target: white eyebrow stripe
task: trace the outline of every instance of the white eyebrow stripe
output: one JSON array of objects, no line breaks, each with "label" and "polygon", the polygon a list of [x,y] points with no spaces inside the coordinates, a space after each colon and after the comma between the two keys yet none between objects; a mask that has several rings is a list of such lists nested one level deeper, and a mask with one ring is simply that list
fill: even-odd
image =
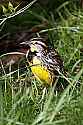
[{"label": "white eyebrow stripe", "polygon": [[35,44],[37,43],[41,45],[46,46],[43,42],[34,40],[31,40],[32,43]]}]

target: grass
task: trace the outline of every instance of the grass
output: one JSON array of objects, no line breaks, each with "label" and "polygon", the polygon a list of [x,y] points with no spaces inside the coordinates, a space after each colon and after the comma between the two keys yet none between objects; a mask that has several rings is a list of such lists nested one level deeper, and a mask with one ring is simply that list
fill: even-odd
[{"label": "grass", "polygon": [[[28,19],[27,23],[31,22],[30,23],[30,25],[39,24],[37,25],[41,24],[42,20],[47,20],[49,24],[48,26],[41,30],[40,30],[39,34],[42,36],[44,35],[48,35],[48,39],[49,45],[51,45],[55,47],[61,56],[64,62],[64,64],[65,70],[67,75],[61,74],[59,84],[67,85],[66,86],[63,91],[58,91],[55,87],[51,87],[45,88],[40,82],[35,80],[32,76],[32,74],[29,68],[25,65],[25,69],[20,69],[20,63],[14,71],[11,66],[8,67],[6,72],[5,66],[1,64],[1,66],[0,71],[1,69],[0,78],[0,125],[82,125],[83,123],[83,69],[83,55],[81,51],[80,51],[83,46],[82,40],[83,32],[82,25],[83,27],[83,15],[81,10],[75,10],[71,12],[66,6],[66,4],[62,4],[58,9],[56,9],[55,13],[51,13],[49,17],[48,12],[39,7],[34,12],[35,8],[29,8],[28,12],[27,10],[26,10],[23,17],[21,17],[21,15],[16,16],[13,20],[15,19],[17,24],[21,21],[22,21],[20,25],[21,25]],[[7,26],[8,28],[10,21],[12,25],[12,18],[10,18],[10,20],[6,22],[6,28]],[[55,18],[56,16],[56,12],[59,16],[60,17]],[[3,34],[4,32],[4,25],[3,27]],[[63,8],[65,13],[62,12]],[[9,29],[6,29],[11,31],[10,27]],[[25,17],[24,20],[21,18]],[[24,64],[25,62],[27,60],[24,60]],[[42,9],[43,11],[40,10]],[[26,27],[26,22],[25,25]]]}]

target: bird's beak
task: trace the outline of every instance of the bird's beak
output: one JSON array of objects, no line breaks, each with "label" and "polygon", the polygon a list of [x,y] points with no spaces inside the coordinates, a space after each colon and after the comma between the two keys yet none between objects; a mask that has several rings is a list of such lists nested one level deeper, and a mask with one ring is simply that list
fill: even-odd
[{"label": "bird's beak", "polygon": [[30,47],[30,41],[25,41],[21,43],[20,44],[20,45],[26,47]]},{"label": "bird's beak", "polygon": [[29,45],[29,41],[24,41],[26,42],[19,43],[22,45]]}]

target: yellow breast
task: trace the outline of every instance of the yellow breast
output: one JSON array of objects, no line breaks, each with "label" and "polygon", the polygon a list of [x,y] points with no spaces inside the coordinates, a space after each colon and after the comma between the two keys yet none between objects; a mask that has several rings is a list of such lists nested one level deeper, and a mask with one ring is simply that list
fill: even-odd
[{"label": "yellow breast", "polygon": [[[33,65],[31,67],[32,72],[35,76],[37,79],[38,80],[39,80],[46,83],[47,84],[51,84],[52,83],[52,79],[51,75],[47,69],[42,65],[40,60],[38,59],[36,58],[38,57],[34,57],[33,60]],[[30,65],[31,65],[31,64],[30,63]]]}]

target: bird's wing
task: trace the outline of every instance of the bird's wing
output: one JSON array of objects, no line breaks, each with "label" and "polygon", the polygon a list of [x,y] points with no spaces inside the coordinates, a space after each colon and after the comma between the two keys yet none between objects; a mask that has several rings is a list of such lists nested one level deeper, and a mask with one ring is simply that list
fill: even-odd
[{"label": "bird's wing", "polygon": [[61,58],[57,52],[57,51],[51,48],[46,52],[44,51],[42,54],[41,58],[43,58],[41,60],[43,61],[44,65],[50,69],[50,70],[54,71],[58,70],[62,70],[63,68],[63,62]]}]

